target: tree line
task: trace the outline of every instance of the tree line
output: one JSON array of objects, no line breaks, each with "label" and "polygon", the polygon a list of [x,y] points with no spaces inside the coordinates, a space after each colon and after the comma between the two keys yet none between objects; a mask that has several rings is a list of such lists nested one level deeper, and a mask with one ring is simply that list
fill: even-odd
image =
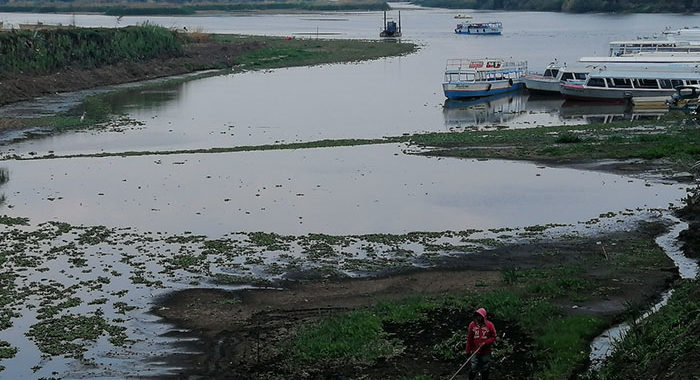
[{"label": "tree line", "polygon": [[415,4],[431,7],[462,9],[518,10],[572,12],[576,13],[591,12],[639,12],[643,13],[662,12],[694,12],[700,10],[700,0],[683,0],[669,1],[647,0],[413,0]]}]

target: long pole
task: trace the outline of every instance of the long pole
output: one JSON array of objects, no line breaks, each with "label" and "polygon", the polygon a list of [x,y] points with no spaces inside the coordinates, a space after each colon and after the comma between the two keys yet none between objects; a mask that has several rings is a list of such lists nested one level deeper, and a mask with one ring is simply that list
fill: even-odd
[{"label": "long pole", "polygon": [[471,356],[468,357],[468,358],[462,365],[454,374],[449,380],[453,380],[459,373],[471,360],[477,353],[480,349],[483,346],[479,346],[474,352]]}]

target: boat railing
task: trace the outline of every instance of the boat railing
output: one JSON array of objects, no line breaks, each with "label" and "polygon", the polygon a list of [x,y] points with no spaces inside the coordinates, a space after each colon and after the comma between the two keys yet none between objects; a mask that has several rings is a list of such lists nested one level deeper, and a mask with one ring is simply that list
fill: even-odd
[{"label": "boat railing", "polygon": [[[445,72],[458,72],[482,70],[516,71],[524,73],[527,72],[527,61],[509,61],[501,59],[447,59]],[[497,67],[488,67],[488,62],[497,62],[501,65]]]},{"label": "boat railing", "polygon": [[610,56],[626,56],[635,55],[641,53],[682,53],[686,54],[691,53],[700,54],[700,45],[686,45],[688,46],[664,47],[655,47],[651,46],[635,47],[618,47],[610,49]]}]

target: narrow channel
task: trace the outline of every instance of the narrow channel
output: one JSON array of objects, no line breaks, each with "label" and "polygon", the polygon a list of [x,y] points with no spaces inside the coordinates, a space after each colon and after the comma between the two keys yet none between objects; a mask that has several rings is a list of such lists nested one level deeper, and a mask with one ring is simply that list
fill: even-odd
[{"label": "narrow channel", "polygon": [[[662,248],[668,257],[672,259],[674,263],[678,268],[680,277],[684,279],[691,279],[696,277],[699,271],[698,262],[685,256],[679,246],[678,237],[680,232],[688,228],[688,224],[672,215],[669,211],[665,217],[673,223],[673,225],[668,232],[660,236],[656,240],[657,244]],[[615,342],[622,340],[630,328],[630,324],[626,322],[614,326],[605,331],[593,340],[591,344],[590,365],[591,369],[599,368],[603,363],[613,352],[615,348]],[[656,312],[662,307],[667,304],[675,289],[670,289],[662,293],[659,303],[658,302],[638,318],[635,322],[640,322]]]}]

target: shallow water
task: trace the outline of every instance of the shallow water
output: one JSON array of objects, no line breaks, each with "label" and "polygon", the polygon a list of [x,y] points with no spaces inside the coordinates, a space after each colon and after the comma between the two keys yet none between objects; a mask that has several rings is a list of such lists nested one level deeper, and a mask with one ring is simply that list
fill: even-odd
[{"label": "shallow water", "polygon": [[[692,20],[682,15],[580,15],[534,12],[474,12],[475,19],[497,19],[504,22],[503,36],[466,36],[453,33],[456,15],[465,10],[403,9],[401,15],[405,39],[422,45],[418,53],[403,57],[382,59],[370,62],[253,72],[205,79],[156,89],[138,90],[111,99],[113,107],[142,122],[146,126],[115,133],[80,136],[70,133],[13,146],[17,153],[54,151],[58,153],[67,152],[119,151],[136,148],[147,150],[261,144],[337,138],[369,138],[427,131],[444,131],[454,127],[492,126],[525,127],[640,117],[642,113],[620,107],[565,104],[559,99],[535,99],[520,92],[474,104],[447,103],[441,91],[445,59],[462,57],[499,56],[527,60],[531,71],[542,71],[547,63],[556,58],[561,62],[573,63],[578,57],[607,53],[607,42],[617,39],[630,39],[659,32],[668,26],[683,26]],[[165,26],[225,33],[288,35],[317,29],[333,33],[332,38],[377,38],[382,12],[350,12],[339,14],[252,15],[196,17],[123,17],[119,25],[137,24],[147,21]],[[0,16],[6,23],[37,22],[70,24],[74,19],[69,15],[6,14]],[[75,25],[114,26],[115,17],[75,15]],[[652,116],[662,114],[662,110],[652,112]]]},{"label": "shallow water", "polygon": [[113,158],[64,159],[6,162],[10,179],[0,190],[6,197],[5,212],[28,217],[34,221],[55,220],[80,225],[132,226],[144,230],[178,233],[186,231],[213,236],[232,231],[265,231],[289,234],[316,232],[332,234],[401,233],[412,231],[439,231],[451,229],[511,227],[552,223],[575,223],[595,218],[606,212],[640,208],[662,208],[685,194],[685,186],[657,183],[610,174],[561,168],[546,168],[523,162],[440,159],[402,154],[402,145],[386,145],[262,152]]}]

